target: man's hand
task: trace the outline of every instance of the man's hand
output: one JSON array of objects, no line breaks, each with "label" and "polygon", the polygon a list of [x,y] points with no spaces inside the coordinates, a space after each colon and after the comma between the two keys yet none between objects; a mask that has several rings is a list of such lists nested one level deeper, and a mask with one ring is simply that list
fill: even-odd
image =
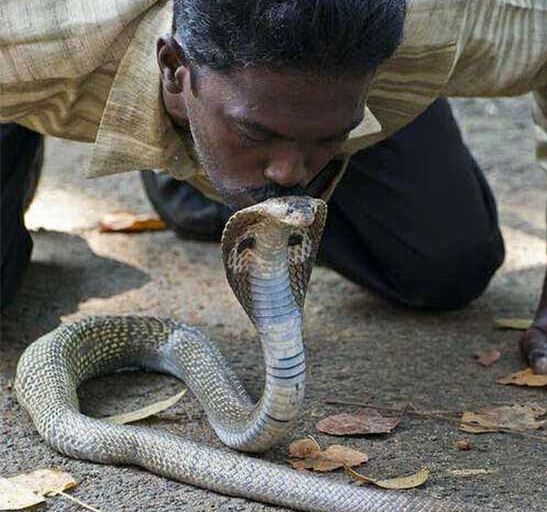
[{"label": "man's hand", "polygon": [[532,368],[535,373],[542,374],[547,374],[547,273],[546,271],[541,298],[538,306],[533,324],[520,338],[520,346],[523,357]]}]

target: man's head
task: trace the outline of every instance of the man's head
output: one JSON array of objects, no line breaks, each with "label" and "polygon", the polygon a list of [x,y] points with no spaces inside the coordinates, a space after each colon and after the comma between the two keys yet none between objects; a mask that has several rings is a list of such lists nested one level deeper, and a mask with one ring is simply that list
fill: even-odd
[{"label": "man's head", "polygon": [[302,193],[311,180],[334,158],[340,154],[343,143],[352,129],[362,121],[367,93],[377,67],[395,51],[402,37],[406,0],[175,0],[173,34],[159,39],[157,50],[166,108],[175,122],[190,128],[201,164],[220,194],[234,207],[243,207],[271,196]]}]

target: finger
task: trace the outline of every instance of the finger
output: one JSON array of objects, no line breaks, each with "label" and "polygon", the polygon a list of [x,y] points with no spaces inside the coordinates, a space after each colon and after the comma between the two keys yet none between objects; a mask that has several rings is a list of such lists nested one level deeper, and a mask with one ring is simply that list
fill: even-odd
[{"label": "finger", "polygon": [[547,338],[543,332],[536,330],[532,328],[523,335],[520,341],[521,350],[524,357],[535,373],[542,374],[547,374]]},{"label": "finger", "polygon": [[544,351],[532,351],[529,357],[529,362],[535,374],[547,374],[547,353]]}]

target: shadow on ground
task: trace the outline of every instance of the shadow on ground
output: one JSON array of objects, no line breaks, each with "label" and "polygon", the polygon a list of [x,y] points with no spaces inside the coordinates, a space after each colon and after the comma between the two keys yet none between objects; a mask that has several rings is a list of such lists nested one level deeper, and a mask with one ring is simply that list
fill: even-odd
[{"label": "shadow on ground", "polygon": [[[0,352],[3,363],[0,367],[0,374],[6,372],[12,376],[18,354],[32,341],[58,326],[64,316],[77,312],[81,304],[91,299],[106,299],[120,294],[129,290],[141,288],[149,281],[148,275],[140,270],[106,256],[100,256],[93,252],[85,239],[78,235],[42,230],[32,233],[35,257],[27,270],[22,288],[14,303],[2,314]],[[11,357],[6,356],[8,350]]]}]

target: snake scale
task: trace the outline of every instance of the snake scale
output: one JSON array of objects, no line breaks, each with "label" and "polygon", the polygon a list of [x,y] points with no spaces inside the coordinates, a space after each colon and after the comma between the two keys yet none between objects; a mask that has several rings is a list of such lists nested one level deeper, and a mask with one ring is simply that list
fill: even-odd
[{"label": "snake scale", "polygon": [[18,400],[29,413],[36,428],[47,444],[67,456],[101,463],[137,465],[157,474],[221,493],[300,510],[317,512],[404,511],[427,512],[468,511],[472,508],[417,496],[352,485],[294,470],[230,450],[212,448],[182,439],[174,435],[144,427],[112,424],[80,414],[77,390],[82,381],[122,368],[137,367],[170,374],[183,380],[203,405],[211,426],[226,446],[240,451],[259,452],[267,450],[288,431],[300,408],[304,393],[305,363],[302,339],[302,314],[306,290],[326,217],[326,206],[323,201],[306,197],[273,198],[232,215],[225,228],[221,244],[227,278],[238,299],[259,333],[265,360],[265,383],[262,398],[255,404],[214,343],[197,329],[172,320],[153,317],[121,316],[92,317],[61,326],[32,343],[24,352],[18,364],[15,385]]}]

